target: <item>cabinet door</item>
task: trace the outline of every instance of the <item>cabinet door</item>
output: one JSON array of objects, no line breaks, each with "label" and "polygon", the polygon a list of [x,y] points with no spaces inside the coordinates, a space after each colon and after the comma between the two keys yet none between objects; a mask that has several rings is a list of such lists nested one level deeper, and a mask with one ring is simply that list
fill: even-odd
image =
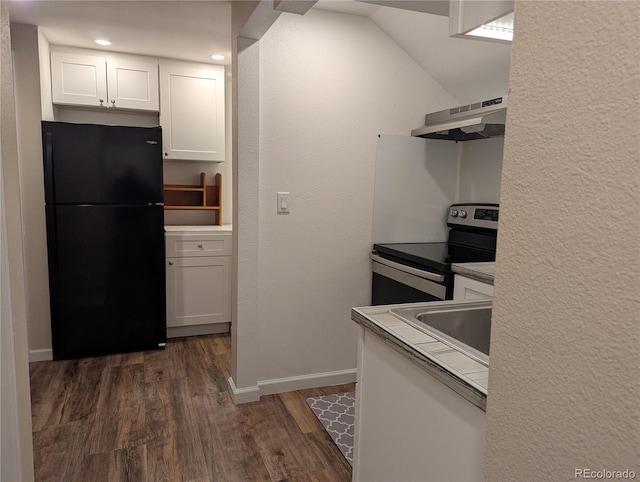
[{"label": "cabinet door", "polygon": [[231,256],[219,256],[217,257],[201,257],[167,258],[166,276],[167,282],[167,327],[176,327],[216,323],[231,322]]},{"label": "cabinet door", "polygon": [[224,66],[191,67],[161,64],[159,68],[160,72],[160,123],[163,129],[163,146],[165,159],[176,159],[210,161],[225,161],[225,116],[224,93]]},{"label": "cabinet door", "polygon": [[60,104],[98,106],[107,106],[106,68],[105,57],[71,53],[51,51],[52,98],[54,104]]},{"label": "cabinet door", "polygon": [[468,300],[492,298],[493,296],[493,285],[462,276],[458,275],[455,275],[454,282],[454,287],[453,300]]},{"label": "cabinet door", "polygon": [[157,63],[119,59],[107,57],[108,106],[112,107],[154,111],[159,111],[158,67]]},{"label": "cabinet door", "polygon": [[394,350],[389,344],[361,327],[358,355],[358,376],[356,388],[356,418],[353,475],[353,481],[481,481],[485,448],[486,413],[478,408],[418,366],[405,355]]}]

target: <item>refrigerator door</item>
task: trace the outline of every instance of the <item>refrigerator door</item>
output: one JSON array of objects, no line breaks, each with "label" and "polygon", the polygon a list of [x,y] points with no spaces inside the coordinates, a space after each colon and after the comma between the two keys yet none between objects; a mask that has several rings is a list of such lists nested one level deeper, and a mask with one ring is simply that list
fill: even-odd
[{"label": "refrigerator door", "polygon": [[53,359],[76,358],[156,348],[166,340],[164,238],[162,206],[46,206],[48,239]]},{"label": "refrigerator door", "polygon": [[163,202],[162,146],[161,128],[148,128],[64,123],[42,121],[45,179],[45,198],[47,204],[146,204]]}]

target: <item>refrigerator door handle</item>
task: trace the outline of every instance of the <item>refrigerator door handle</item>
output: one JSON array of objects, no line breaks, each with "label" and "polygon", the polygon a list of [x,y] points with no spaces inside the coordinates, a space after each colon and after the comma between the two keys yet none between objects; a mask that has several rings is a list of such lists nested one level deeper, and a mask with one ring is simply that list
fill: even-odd
[{"label": "refrigerator door handle", "polygon": [[52,205],[46,212],[47,237],[49,253],[49,265],[50,275],[58,272],[58,260],[57,223],[56,208]]},{"label": "refrigerator door handle", "polygon": [[44,161],[45,171],[45,196],[47,204],[55,202],[55,195],[54,188],[55,190],[53,163],[53,147],[52,132],[46,132],[45,137],[45,157]]}]

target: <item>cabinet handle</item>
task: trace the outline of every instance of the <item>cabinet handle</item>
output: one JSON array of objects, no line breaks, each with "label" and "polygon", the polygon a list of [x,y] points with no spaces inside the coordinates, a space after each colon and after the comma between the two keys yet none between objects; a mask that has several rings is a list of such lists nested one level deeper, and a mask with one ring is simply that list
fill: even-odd
[{"label": "cabinet handle", "polygon": [[171,267],[174,263],[171,261],[169,261],[168,265],[169,264]]},{"label": "cabinet handle", "polygon": [[99,99],[100,106],[101,105],[103,105],[104,101],[103,99]]},{"label": "cabinet handle", "polygon": [[204,245],[200,244],[199,243],[198,248],[202,249],[204,247],[202,246]]},{"label": "cabinet handle", "polygon": [[112,106],[116,107],[115,106],[116,101],[115,100],[111,100]]}]

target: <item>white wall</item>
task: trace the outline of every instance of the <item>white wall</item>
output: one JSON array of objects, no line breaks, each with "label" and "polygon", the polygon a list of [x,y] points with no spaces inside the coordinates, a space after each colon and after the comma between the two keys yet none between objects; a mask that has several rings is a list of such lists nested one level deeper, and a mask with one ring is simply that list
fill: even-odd
[{"label": "white wall", "polygon": [[51,339],[45,215],[44,206],[44,186],[41,132],[40,62],[38,56],[39,44],[43,43],[38,34],[38,28],[30,25],[11,24],[12,45],[16,81],[15,92],[16,99],[18,144],[20,160],[20,180],[25,272],[29,344],[32,359],[50,359]]},{"label": "white wall", "polygon": [[[20,456],[19,445],[20,433],[18,425],[18,405],[14,339],[10,278],[8,266],[9,260],[6,238],[6,221],[2,173],[0,168],[0,383],[2,388],[0,395],[0,480],[12,481],[19,480],[21,472],[19,454]],[[0,151],[0,164],[2,161],[2,155]]]},{"label": "white wall", "polygon": [[640,388],[638,373],[640,365],[640,215],[640,164],[638,134],[640,130],[640,58],[637,47],[640,36],[640,2],[612,2],[516,1],[516,31],[513,47],[509,105],[502,182],[501,207],[493,311],[485,467],[484,476],[487,481],[524,480],[574,480],[576,469],[635,471],[635,479],[640,475]]},{"label": "white wall", "polygon": [[[368,257],[371,245],[373,190],[377,134],[407,134],[424,120],[424,113],[454,100],[367,18],[313,10],[303,16],[282,15],[260,41],[260,174],[259,303],[260,325],[258,329],[260,381],[353,369],[356,364],[356,327],[350,320],[350,307],[370,304],[370,267]],[[276,191],[291,191],[291,213],[276,215]]]},{"label": "white wall", "polygon": [[40,29],[38,29],[38,46],[37,50],[39,59],[40,93],[41,104],[42,120],[52,121],[55,120],[52,99],[52,90],[50,70],[51,63],[50,60],[50,44]]},{"label": "white wall", "polygon": [[458,202],[465,203],[479,202],[484,203],[500,203],[501,178],[504,141],[503,137],[492,138],[458,143],[460,150],[459,181],[458,190]]},{"label": "white wall", "polygon": [[23,243],[20,192],[20,168],[18,160],[18,147],[16,129],[16,116],[8,6],[8,2],[0,2],[0,167],[2,171],[2,185],[0,193],[3,198],[2,203],[7,209],[0,210],[2,229],[7,228],[2,237],[3,250],[2,265],[0,272],[0,298],[2,305],[0,309],[1,339],[0,374],[1,391],[0,402],[0,423],[2,427],[0,454],[0,479],[29,481],[34,479],[29,380],[27,337]]},{"label": "white wall", "polygon": [[[441,106],[442,109],[501,96],[508,92],[510,45],[491,42],[462,39],[449,36],[449,17],[434,15],[397,8],[381,8],[372,15],[372,20],[429,73],[454,98],[455,102]],[[495,0],[480,2],[474,0],[470,3],[494,4]]]},{"label": "white wall", "polygon": [[376,150],[372,229],[371,243],[397,243],[442,242],[447,240],[446,214],[450,205],[455,202],[457,197],[459,145],[453,142],[405,136],[382,135],[377,139]]}]

